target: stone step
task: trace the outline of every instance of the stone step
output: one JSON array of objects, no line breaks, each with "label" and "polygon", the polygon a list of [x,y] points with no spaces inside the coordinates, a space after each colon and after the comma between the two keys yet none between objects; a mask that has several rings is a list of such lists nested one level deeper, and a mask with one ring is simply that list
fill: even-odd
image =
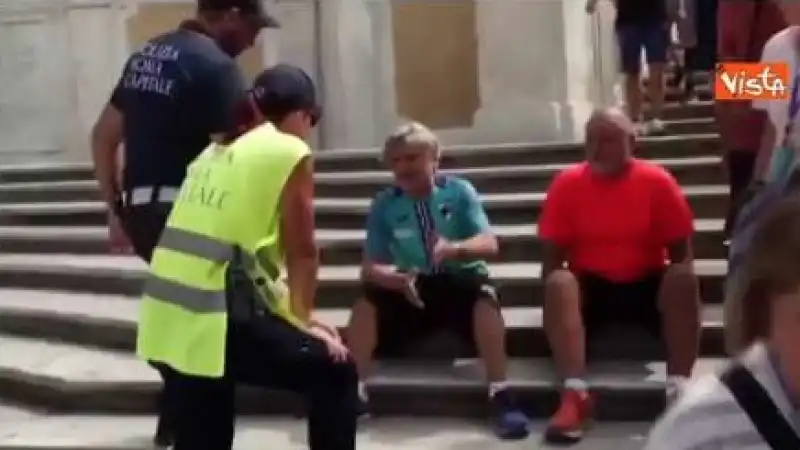
[{"label": "stone step", "polygon": [[[36,338],[110,350],[131,351],[135,350],[135,338],[138,307],[138,297],[73,293],[20,289],[0,289],[0,333],[14,336]],[[542,325],[542,308],[532,306],[504,307],[503,312],[507,330],[507,348],[511,357],[548,357],[550,352]],[[614,335],[604,336],[596,342],[590,342],[589,351],[593,359],[643,360],[663,357],[663,349],[659,342],[636,330],[618,331]],[[461,356],[475,357],[474,350],[445,333],[421,343],[402,358],[415,357],[437,359]],[[724,356],[721,306],[717,305],[704,305],[701,353],[707,356]],[[348,308],[324,308],[316,311],[315,316],[324,322],[341,330],[344,335],[350,312]]]},{"label": "stone step", "polygon": [[[470,167],[524,165],[573,162],[583,158],[583,144],[576,142],[520,143],[464,146],[445,146],[446,163],[452,167]],[[701,130],[714,130],[713,124],[708,120],[714,108],[709,102],[686,105],[667,105],[664,111],[665,118],[669,121],[675,120],[672,131],[687,131],[696,128],[699,134],[686,134],[679,136],[646,137],[640,141],[639,156],[651,158],[689,157],[720,154],[719,139],[715,132]],[[91,162],[69,163],[20,164],[0,166],[0,183],[60,181],[72,181],[94,179]],[[378,158],[379,148],[366,149],[328,150],[315,152],[316,171],[321,172],[346,172],[356,170],[380,170],[384,168]]]},{"label": "stone step", "polygon": [[[0,250],[7,253],[41,253],[108,254],[107,228],[94,226],[81,227],[77,226],[30,226],[24,227],[0,226]],[[364,230],[334,230],[318,229],[316,233],[319,245],[322,265],[360,264],[365,236]],[[541,256],[541,244],[538,238],[536,225],[501,225],[493,228],[500,241],[500,254],[496,260],[508,262],[539,260]],[[721,259],[726,257],[727,251],[723,244],[723,221],[715,219],[698,219],[695,223],[696,235],[694,241],[694,253],[696,257],[708,259]]]},{"label": "stone step", "polygon": [[[463,167],[483,167],[575,162],[584,159],[584,148],[582,143],[545,143],[541,144],[515,144],[472,146],[455,146],[446,148],[443,154],[442,164],[444,168]],[[637,155],[644,158],[672,158],[698,156],[721,155],[721,148],[718,135],[714,133],[691,135],[648,137],[642,138],[637,145]],[[353,149],[324,152],[319,152],[315,160],[315,168],[317,172],[343,172],[365,170],[382,170],[384,166],[380,159],[380,149]]]},{"label": "stone step", "polygon": [[[106,210],[103,202],[55,202],[0,204],[0,224],[33,226],[42,225],[61,226],[90,225],[104,225],[106,221]],[[482,200],[492,223],[498,225],[528,223],[533,224],[538,218],[545,195],[543,192],[499,193],[481,195]],[[315,198],[316,224],[317,228],[348,229],[361,229],[364,225],[371,198]],[[682,188],[696,216],[702,218],[717,218],[725,216],[727,209],[727,197],[728,187],[723,185],[699,185]]]},{"label": "stone step", "polygon": [[63,181],[76,180],[93,179],[94,175],[91,162],[60,162],[56,163],[33,163],[10,164],[0,165],[0,182],[6,183],[11,182]]},{"label": "stone step", "polygon": [[666,133],[672,135],[687,135],[711,133],[718,133],[718,128],[715,119],[712,117],[703,117],[699,118],[688,118],[682,119],[666,120]]},{"label": "stone step", "polygon": [[[680,102],[684,100],[686,96],[683,87],[667,87],[665,94],[665,101],[670,102]],[[698,86],[694,93],[697,100],[704,101],[713,101],[713,90],[708,86]],[[644,93],[645,100],[650,99],[645,88]]]},{"label": "stone step", "polygon": [[[470,180],[480,193],[526,192],[545,191],[554,175],[571,164],[559,164],[519,165],[484,167],[472,167],[441,170],[445,174],[459,176]],[[100,197],[97,182],[91,179],[83,180],[48,182],[28,182],[0,183],[0,203],[70,202],[79,201],[99,201]],[[315,195],[319,197],[372,197],[378,190],[392,183],[391,173],[385,170],[319,173],[315,175],[316,182]],[[721,160],[718,156],[691,156],[693,157],[660,159],[652,160],[666,167],[678,180],[682,185],[707,184],[724,184],[726,179]]]},{"label": "stone step", "polygon": [[[47,342],[39,339],[0,336],[0,397],[6,400],[63,412],[84,412],[144,413],[154,411],[155,397],[160,384],[156,372],[127,352],[91,349],[68,344]],[[372,406],[376,415],[484,417],[486,412],[486,391],[479,364],[473,360],[445,361],[440,362],[405,360],[380,363],[370,384]],[[662,411],[664,404],[665,363],[655,361],[598,361],[591,366],[587,377],[598,395],[598,418],[613,420],[652,420]],[[522,406],[536,418],[553,413],[560,385],[548,359],[511,359],[509,370],[509,382]],[[236,405],[244,413],[288,414],[301,412],[302,402],[295,395],[244,387],[239,392]],[[696,366],[695,375],[717,371],[725,361],[705,357]]]},{"label": "stone step", "polygon": [[[137,258],[128,256],[44,254],[0,254],[0,287],[47,289],[89,293],[106,294],[139,295],[146,272],[146,265]],[[530,306],[540,304],[542,299],[540,274],[542,266],[537,262],[502,262],[490,264],[490,271],[494,281],[498,283],[501,300],[504,306]],[[361,295],[358,266],[348,266],[321,266],[319,276],[320,284],[317,296],[317,304],[319,308],[348,307]],[[722,299],[722,282],[727,269],[726,260],[695,260],[695,268],[700,278],[703,300],[707,303],[720,303]]]},{"label": "stone step", "polygon": [[675,120],[697,118],[714,118],[714,112],[713,101],[692,101],[684,104],[678,102],[666,103],[663,112],[663,118],[667,120]]},{"label": "stone step", "polygon": [[[152,415],[129,415],[51,414],[0,422],[0,450],[153,450],[152,433],[156,425],[156,417]],[[544,427],[534,426],[529,439],[514,443],[498,443],[497,439],[481,424],[469,419],[453,418],[396,417],[363,423],[357,437],[358,450],[418,450],[491,449],[500,447],[507,450],[540,449],[544,438]],[[237,421],[234,450],[265,450],[264,443],[269,443],[269,448],[284,450],[307,450],[306,422],[289,417],[259,417],[247,416]],[[571,450],[640,450],[644,438],[653,424],[641,421],[626,422],[607,422],[589,432],[581,443],[571,446]]]}]

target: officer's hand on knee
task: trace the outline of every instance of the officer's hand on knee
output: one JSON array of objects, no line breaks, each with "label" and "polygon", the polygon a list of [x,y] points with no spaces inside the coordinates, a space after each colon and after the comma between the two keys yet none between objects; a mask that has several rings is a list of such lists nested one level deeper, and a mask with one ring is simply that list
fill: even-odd
[{"label": "officer's hand on knee", "polygon": [[319,320],[312,318],[310,321],[310,326],[313,328],[319,328],[327,332],[333,337],[340,341],[342,341],[341,336],[336,327],[331,326],[319,321]]},{"label": "officer's hand on knee", "polygon": [[335,362],[344,362],[348,360],[349,354],[349,349],[345,346],[340,337],[338,337],[338,333],[334,337],[327,329],[313,325],[310,329],[311,335],[320,340],[325,344],[329,354]]}]

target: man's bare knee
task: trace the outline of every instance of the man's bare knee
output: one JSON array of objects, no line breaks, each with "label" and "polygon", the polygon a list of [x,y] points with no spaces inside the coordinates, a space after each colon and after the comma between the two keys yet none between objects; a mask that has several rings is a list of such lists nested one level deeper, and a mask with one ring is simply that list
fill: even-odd
[{"label": "man's bare knee", "polygon": [[550,273],[545,280],[545,302],[547,307],[551,303],[557,303],[557,307],[563,307],[563,303],[572,301],[574,299],[579,299],[580,293],[580,288],[578,280],[573,273],[565,269],[559,269]]},{"label": "man's bare knee", "polygon": [[[549,274],[545,281],[544,325],[547,329],[555,326],[571,328],[575,320],[579,320],[580,304],[580,288],[578,280],[573,273],[565,269],[559,269]],[[576,319],[569,319],[573,317]]]},{"label": "man's bare knee", "polygon": [[476,301],[473,307],[473,315],[475,319],[475,322],[478,327],[497,327],[504,328],[504,321],[499,303],[494,298],[481,298]]}]

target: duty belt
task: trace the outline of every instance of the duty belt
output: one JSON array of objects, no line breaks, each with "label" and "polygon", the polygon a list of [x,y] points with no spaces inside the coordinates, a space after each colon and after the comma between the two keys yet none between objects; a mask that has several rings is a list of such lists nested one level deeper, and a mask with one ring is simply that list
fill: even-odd
[{"label": "duty belt", "polygon": [[179,188],[170,186],[141,186],[123,192],[121,200],[122,206],[138,206],[156,203],[173,204],[179,194]]}]

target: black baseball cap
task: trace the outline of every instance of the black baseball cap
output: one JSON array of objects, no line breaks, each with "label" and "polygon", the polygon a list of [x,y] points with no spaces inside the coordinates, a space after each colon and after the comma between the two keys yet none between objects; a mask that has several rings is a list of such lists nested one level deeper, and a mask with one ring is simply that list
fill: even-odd
[{"label": "black baseball cap", "polygon": [[198,0],[197,4],[198,11],[215,11],[222,12],[234,10],[238,10],[241,14],[251,16],[255,18],[259,26],[263,28],[279,28],[280,24],[274,17],[268,14],[261,0]]},{"label": "black baseball cap", "polygon": [[317,103],[316,89],[313,81],[309,75],[301,68],[287,64],[280,64],[266,69],[259,74],[254,81],[251,91],[255,103],[261,112],[267,116],[277,114],[287,114],[293,111],[303,110],[308,112],[312,118],[312,124],[316,125],[322,115],[322,107]]}]

